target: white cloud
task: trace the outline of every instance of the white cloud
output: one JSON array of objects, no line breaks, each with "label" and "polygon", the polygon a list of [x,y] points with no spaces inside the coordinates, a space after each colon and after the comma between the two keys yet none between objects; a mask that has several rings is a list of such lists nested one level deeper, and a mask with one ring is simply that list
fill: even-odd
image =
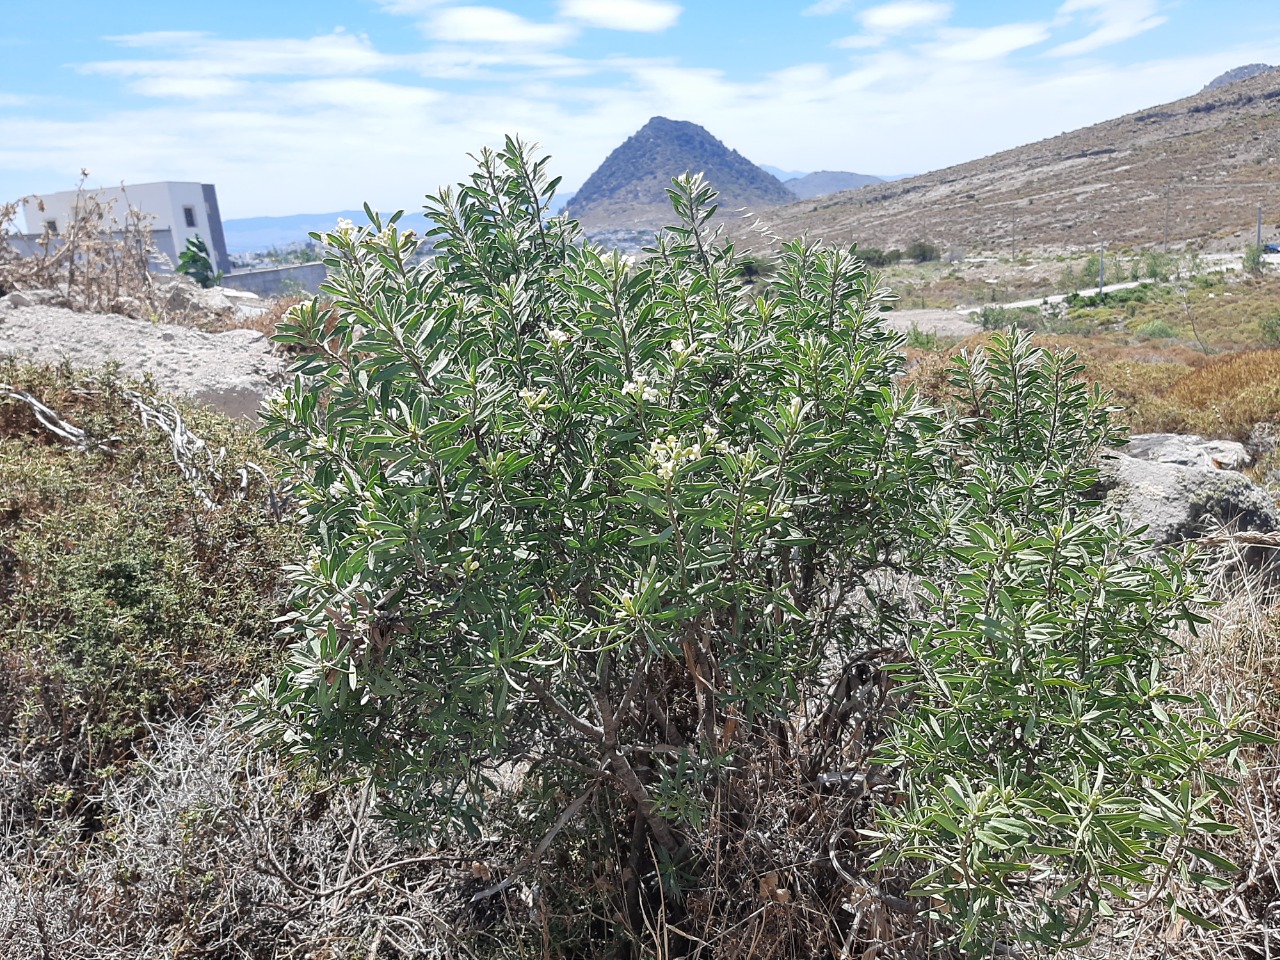
[{"label": "white cloud", "polygon": [[328,78],[285,85],[280,91],[283,98],[299,107],[320,108],[334,108],[371,113],[389,113],[403,118],[414,111],[437,105],[445,96],[441,93],[426,87],[390,83],[370,78]]},{"label": "white cloud", "polygon": [[139,94],[150,97],[199,100],[225,99],[242,95],[248,87],[245,82],[224,77],[210,76],[183,76],[179,70],[172,75],[157,75],[141,77],[130,82],[129,88]]},{"label": "white cloud", "polygon": [[379,6],[388,13],[396,14],[419,15],[441,6],[450,0],[376,0]]},{"label": "white cloud", "polygon": [[883,46],[890,37],[906,34],[942,23],[951,16],[952,4],[927,0],[893,0],[895,1],[866,9],[858,17],[864,29],[863,33],[841,38],[833,42],[833,46],[844,49],[873,49]]},{"label": "white cloud", "polygon": [[948,29],[940,32],[938,42],[928,47],[928,54],[944,60],[978,62],[1000,59],[1015,51],[1042,43],[1051,37],[1048,23],[1015,23],[989,28],[966,29],[962,28]]},{"label": "white cloud", "polygon": [[1082,55],[1131,38],[1164,24],[1168,18],[1158,13],[1158,0],[1068,0],[1058,9],[1058,23],[1072,22],[1077,15],[1094,27],[1093,31],[1080,39],[1063,44],[1050,51],[1054,56],[1075,56]]},{"label": "white cloud", "polygon": [[617,30],[643,32],[659,32],[673,27],[683,10],[678,4],[661,0],[560,0],[560,11],[562,16],[597,27]]},{"label": "white cloud", "polygon": [[406,56],[401,63],[424,78],[474,81],[478,82],[501,79],[529,83],[538,78],[567,78],[583,76],[594,70],[590,63],[541,48],[517,45],[483,46],[452,44],[438,47],[424,53]]},{"label": "white cloud", "polygon": [[834,47],[846,49],[869,49],[883,46],[886,40],[886,36],[878,35],[859,34],[840,38],[833,42]]},{"label": "white cloud", "polygon": [[537,23],[500,8],[483,6],[460,6],[442,8],[424,25],[430,39],[461,43],[484,43],[537,46],[556,46],[569,42],[577,32],[567,24]]},{"label": "white cloud", "polygon": [[[1045,40],[1049,25],[1024,22],[971,31],[938,23],[925,38],[863,51],[852,63],[818,57],[738,80],[695,59],[579,59],[527,38],[527,27],[573,30],[570,24],[537,24],[515,17],[519,39],[422,43],[417,51],[389,55],[363,37],[340,33],[312,38],[225,40],[203,34],[143,34],[124,39],[120,58],[84,68],[105,91],[101,106],[76,117],[65,107],[19,104],[0,111],[0,197],[68,188],[85,165],[109,182],[183,179],[217,183],[225,217],[351,208],[366,200],[383,209],[416,204],[416,197],[470,173],[468,154],[513,132],[544,144],[568,189],[582,182],[607,154],[655,113],[699,123],[750,159],[790,169],[841,169],[883,174],[919,172],[978,157],[1195,92],[1204,80],[1240,63],[1275,59],[1265,40],[1177,59],[1135,63],[1011,59],[1007,53]],[[1097,7],[1074,2],[1065,8],[1082,35],[1096,30]],[[414,1],[413,17],[430,25],[450,8]],[[214,83],[233,97],[203,97]],[[127,95],[130,86],[149,94],[142,100]]]},{"label": "white cloud", "polygon": [[950,4],[925,0],[896,0],[896,1],[867,9],[858,16],[865,30],[878,34],[898,34],[944,21],[950,16],[952,8]]},{"label": "white cloud", "polygon": [[83,72],[128,77],[168,77],[191,80],[218,77],[238,77],[258,75],[321,75],[367,73],[392,66],[395,59],[376,51],[367,38],[339,32],[305,39],[223,40],[204,33],[188,32],[155,32],[108,38],[119,45],[132,49],[164,51],[165,59],[137,59],[94,62],[81,67]]},{"label": "white cloud", "polygon": [[833,14],[846,7],[853,1],[851,0],[820,0],[802,11],[802,14],[808,16]]}]

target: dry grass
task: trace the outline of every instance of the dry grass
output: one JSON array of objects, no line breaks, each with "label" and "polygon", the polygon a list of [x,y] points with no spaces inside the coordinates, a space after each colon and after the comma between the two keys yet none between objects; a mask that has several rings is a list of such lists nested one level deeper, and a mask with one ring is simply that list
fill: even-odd
[{"label": "dry grass", "polygon": [[114,202],[80,189],[73,218],[55,235],[46,228],[32,256],[21,256],[12,243],[19,203],[0,203],[0,295],[14,290],[45,289],[59,294],[58,304],[85,311],[118,313],[134,317],[145,317],[157,313],[156,290],[149,271],[150,260],[158,253],[151,239],[150,218],[131,206],[119,214],[114,208]]},{"label": "dry grass", "polygon": [[289,310],[295,306],[309,301],[310,297],[294,296],[287,296],[260,301],[265,308],[255,313],[241,313],[237,311],[214,314],[207,314],[191,317],[180,324],[211,333],[220,333],[232,330],[254,330],[269,338],[273,336],[279,323],[283,321]]},{"label": "dry grass", "polygon": [[[1256,746],[1246,759],[1250,772],[1235,792],[1232,806],[1216,811],[1219,819],[1238,828],[1238,833],[1213,838],[1212,851],[1233,861],[1240,868],[1229,889],[1217,893],[1202,889],[1178,891],[1185,904],[1217,925],[1217,929],[1205,930],[1161,909],[1145,910],[1105,933],[1082,955],[1105,960],[1164,958],[1183,960],[1257,960],[1280,956],[1280,746]],[[1203,611],[1210,621],[1197,634],[1183,633],[1183,650],[1170,683],[1189,695],[1206,697],[1221,714],[1249,713],[1257,730],[1274,735],[1280,730],[1280,588],[1272,577],[1240,575],[1246,544],[1224,536],[1210,562],[1210,593],[1219,603]]]},{"label": "dry grass", "polygon": [[149,273],[161,257],[151,239],[149,218],[133,207],[119,213],[111,201],[81,189],[76,206],[76,215],[54,235],[47,230],[38,240],[34,254],[23,256],[13,243],[19,203],[0,204],[0,295],[13,291],[49,291],[49,304],[84,312],[113,313],[217,333],[233,329],[254,329],[270,336],[287,309],[303,298],[293,297],[270,301],[266,311],[256,316],[243,316],[213,291],[202,291],[185,276]]},{"label": "dry grass", "polygon": [[459,938],[483,943],[482,916],[468,904],[469,895],[484,885],[471,868],[476,853],[442,855],[396,838],[387,823],[378,819],[368,791],[304,774],[254,747],[250,739],[218,718],[178,721],[156,730],[133,775],[109,782],[101,801],[111,828],[86,844],[70,824],[42,839],[0,820],[0,842],[17,853],[0,863],[0,956],[62,960],[206,957],[273,960],[378,960],[456,957]]},{"label": "dry grass", "polygon": [[[1196,434],[1212,438],[1245,440],[1257,423],[1280,421],[1280,349],[1260,349],[1208,356],[1182,343],[1157,341],[1129,344],[1095,338],[1037,335],[1036,342],[1052,349],[1075,351],[1083,365],[1082,377],[1106,389],[1121,410],[1121,417],[1134,433],[1169,432]],[[928,396],[938,401],[950,395],[945,375],[951,359],[963,351],[971,351],[987,342],[987,333],[962,340],[939,353],[911,352],[912,366],[907,378]]]},{"label": "dry grass", "polygon": [[1083,354],[1086,364],[1085,375],[1107,389],[1124,409],[1124,417],[1135,432],[1172,432],[1196,434],[1217,438],[1245,440],[1257,423],[1280,420],[1280,350],[1255,350],[1209,357],[1190,355],[1186,348],[1168,348],[1164,354],[1145,359],[1132,358],[1100,360],[1086,343]]}]

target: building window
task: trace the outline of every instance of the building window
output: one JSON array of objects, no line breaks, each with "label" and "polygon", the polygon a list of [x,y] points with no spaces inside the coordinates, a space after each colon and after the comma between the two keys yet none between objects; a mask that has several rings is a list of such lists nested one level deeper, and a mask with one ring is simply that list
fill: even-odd
[{"label": "building window", "polygon": [[46,221],[45,222],[45,229],[51,234],[58,234],[58,228],[56,220],[51,219]]},{"label": "building window", "polygon": [[189,228],[193,228],[197,226],[194,207],[190,206],[184,206],[183,210],[186,226]]}]

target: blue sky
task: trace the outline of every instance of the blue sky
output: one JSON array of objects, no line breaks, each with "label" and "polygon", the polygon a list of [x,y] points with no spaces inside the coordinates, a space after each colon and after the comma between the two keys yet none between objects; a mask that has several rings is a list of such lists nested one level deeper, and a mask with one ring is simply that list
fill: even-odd
[{"label": "blue sky", "polygon": [[836,169],[885,174],[924,172],[1187,95],[1224,70],[1248,62],[1280,63],[1280,6],[1272,0],[741,0],[221,0],[217,4],[0,0],[0,199],[69,188],[87,167],[91,185],[168,179],[216,182],[225,218],[348,209],[366,200],[381,208],[416,207],[422,195],[469,172],[467,154],[511,131],[544,144],[569,189],[577,186],[613,147],[655,114],[695,121],[758,163],[799,170]]}]

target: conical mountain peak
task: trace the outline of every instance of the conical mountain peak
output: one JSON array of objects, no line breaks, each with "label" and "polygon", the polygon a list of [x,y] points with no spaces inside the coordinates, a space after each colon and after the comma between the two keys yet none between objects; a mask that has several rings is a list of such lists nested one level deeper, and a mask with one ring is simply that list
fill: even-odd
[{"label": "conical mountain peak", "polygon": [[795,199],[783,184],[695,123],[655,116],[610,154],[576,194],[568,211],[590,231],[654,229],[671,223],[673,216],[666,192],[672,178],[688,172],[701,173],[720,194],[720,210],[755,209],[789,203]]}]

